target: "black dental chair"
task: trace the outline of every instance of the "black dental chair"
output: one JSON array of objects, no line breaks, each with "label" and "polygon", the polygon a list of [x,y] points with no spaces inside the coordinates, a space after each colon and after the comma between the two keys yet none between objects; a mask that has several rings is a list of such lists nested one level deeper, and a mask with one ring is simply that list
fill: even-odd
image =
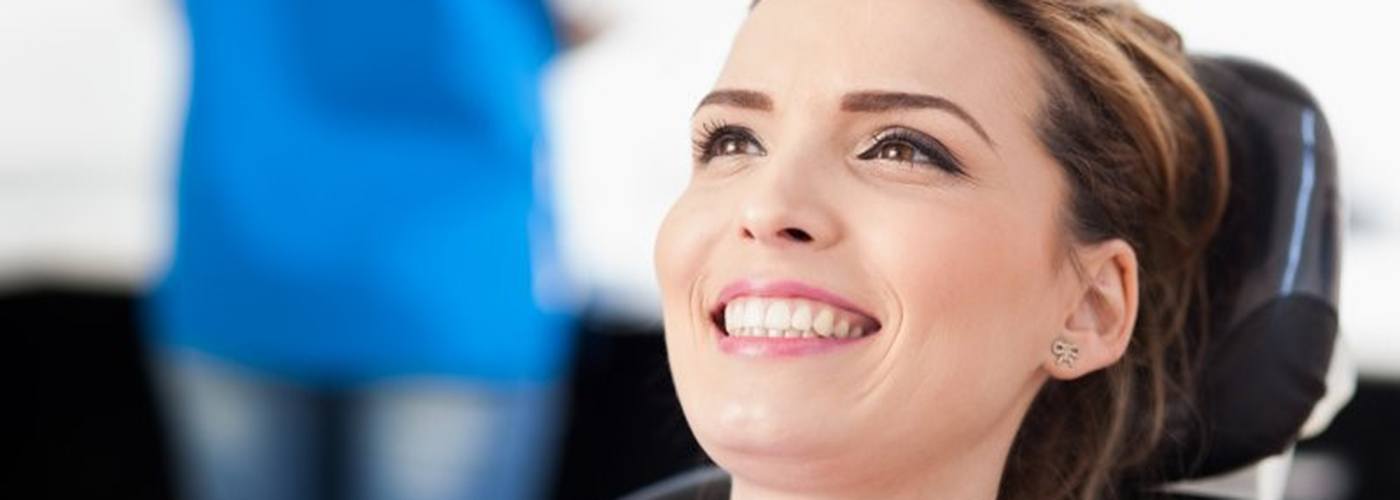
[{"label": "black dental chair", "polygon": [[1206,335],[1206,351],[1198,394],[1202,428],[1182,427],[1182,439],[1165,442],[1158,454],[1160,469],[1170,479],[1191,479],[1218,475],[1289,450],[1315,406],[1328,390],[1326,380],[1338,328],[1338,284],[1341,224],[1335,150],[1327,124],[1316,102],[1301,85],[1275,70],[1256,63],[1233,59],[1199,58],[1194,62],[1199,77],[1209,91],[1227,131],[1232,169],[1231,197],[1223,229],[1211,247],[1209,285],[1215,297],[1216,324]]},{"label": "black dental chair", "polygon": [[[1327,379],[1338,329],[1338,280],[1341,224],[1335,152],[1328,126],[1316,102],[1302,86],[1280,72],[1254,62],[1228,58],[1198,57],[1193,62],[1226,127],[1231,165],[1231,193],[1223,227],[1209,251],[1209,283],[1213,299],[1210,332],[1190,332],[1206,342],[1194,412],[1183,403],[1175,409],[1167,440],[1154,452],[1152,481],[1128,479],[1120,490],[1129,498],[1164,496],[1165,487],[1248,468],[1268,457],[1288,454],[1319,401],[1328,393]],[[630,500],[690,500],[728,497],[729,479],[720,469],[708,468],[681,475],[626,497]],[[1273,493],[1258,493],[1253,498],[1278,497],[1281,486]]]}]

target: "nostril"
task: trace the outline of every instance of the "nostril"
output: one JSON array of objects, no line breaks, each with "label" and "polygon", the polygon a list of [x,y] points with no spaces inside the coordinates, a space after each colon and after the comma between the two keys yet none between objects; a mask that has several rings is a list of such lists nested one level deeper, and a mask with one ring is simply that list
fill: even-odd
[{"label": "nostril", "polygon": [[781,235],[791,240],[804,243],[811,242],[813,239],[811,235],[805,231],[797,228],[787,228],[780,232]]}]

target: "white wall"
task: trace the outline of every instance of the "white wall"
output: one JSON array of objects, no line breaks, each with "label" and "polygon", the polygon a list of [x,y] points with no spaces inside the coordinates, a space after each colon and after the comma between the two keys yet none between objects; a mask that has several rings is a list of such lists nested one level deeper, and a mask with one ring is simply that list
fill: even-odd
[{"label": "white wall", "polygon": [[176,133],[183,110],[186,48],[178,0],[6,0],[0,3],[0,287],[25,279],[60,279],[104,286],[135,286],[157,266],[166,244],[166,180],[174,154]]}]

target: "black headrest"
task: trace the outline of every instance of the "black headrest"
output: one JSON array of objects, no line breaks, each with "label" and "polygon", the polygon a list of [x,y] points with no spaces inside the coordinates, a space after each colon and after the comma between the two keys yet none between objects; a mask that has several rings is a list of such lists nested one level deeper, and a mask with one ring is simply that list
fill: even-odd
[{"label": "black headrest", "polygon": [[1167,440],[1160,450],[1155,465],[1171,479],[1202,477],[1233,470],[1290,447],[1325,389],[1325,380],[1337,331],[1338,273],[1340,254],[1340,211],[1335,152],[1329,128],[1316,102],[1302,86],[1285,75],[1258,63],[1237,59],[1200,57],[1192,59],[1198,76],[1211,97],[1226,129],[1231,167],[1230,196],[1223,226],[1210,247],[1207,268],[1211,303],[1209,332],[1191,332],[1205,349],[1198,374],[1198,399],[1194,411],[1185,405],[1174,409]]}]

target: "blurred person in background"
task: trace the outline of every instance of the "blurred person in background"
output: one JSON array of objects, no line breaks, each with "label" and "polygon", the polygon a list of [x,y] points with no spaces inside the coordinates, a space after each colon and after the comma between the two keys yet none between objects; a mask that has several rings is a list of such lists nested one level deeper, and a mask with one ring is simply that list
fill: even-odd
[{"label": "blurred person in background", "polygon": [[387,499],[534,498],[547,494],[562,372],[572,345],[567,315],[556,298],[547,204],[533,165],[542,126],[537,96],[540,70],[555,49],[552,23],[544,3],[515,0],[439,0],[419,2],[299,0],[185,1],[193,46],[192,84],[178,176],[177,223],[172,260],[149,300],[150,339],[176,448],[174,458],[183,497],[199,499],[383,498]]}]

